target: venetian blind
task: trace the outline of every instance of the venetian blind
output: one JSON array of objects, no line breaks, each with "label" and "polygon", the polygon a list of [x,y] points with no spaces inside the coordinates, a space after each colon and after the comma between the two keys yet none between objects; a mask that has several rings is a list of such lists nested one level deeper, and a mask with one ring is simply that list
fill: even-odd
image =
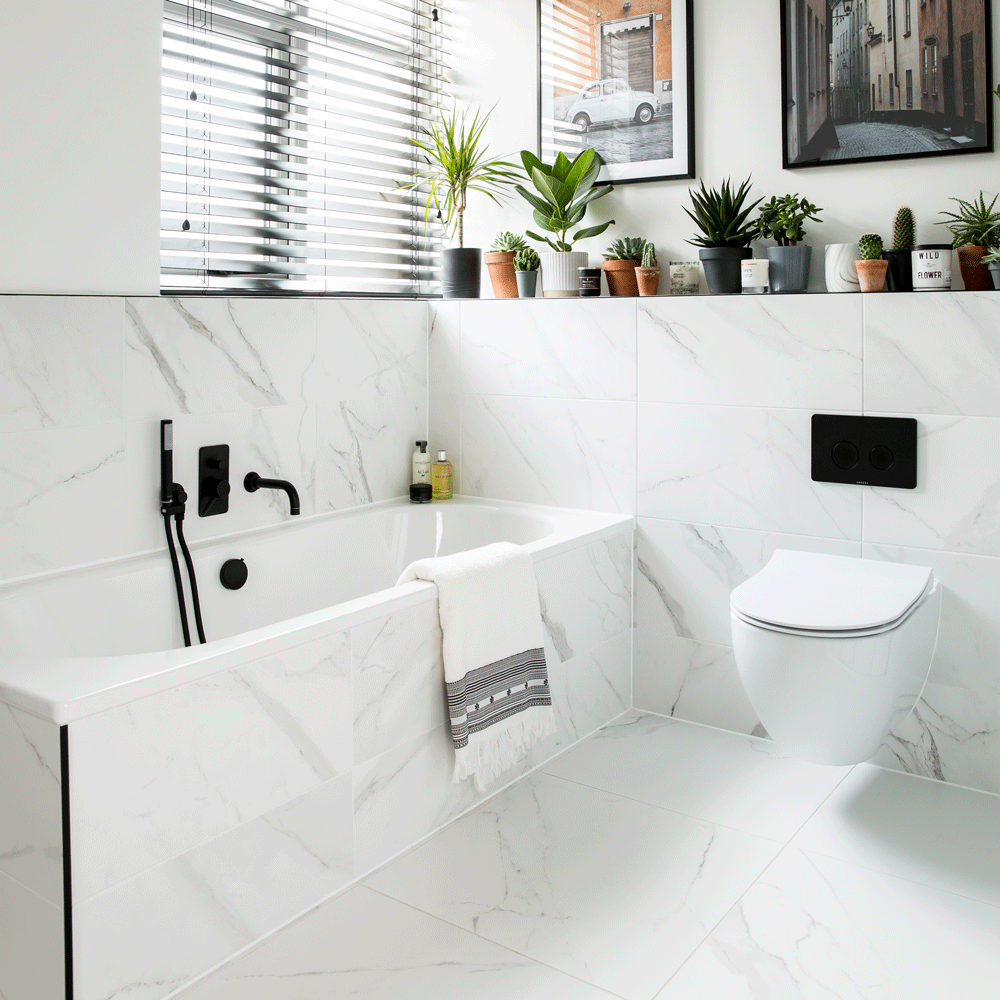
[{"label": "venetian blind", "polygon": [[407,178],[417,162],[411,142],[421,123],[434,117],[443,100],[444,9],[425,0],[188,0],[164,0],[161,239],[161,289],[297,291],[411,295],[428,291],[435,280],[440,230],[426,230],[419,192],[394,192],[397,183]]}]

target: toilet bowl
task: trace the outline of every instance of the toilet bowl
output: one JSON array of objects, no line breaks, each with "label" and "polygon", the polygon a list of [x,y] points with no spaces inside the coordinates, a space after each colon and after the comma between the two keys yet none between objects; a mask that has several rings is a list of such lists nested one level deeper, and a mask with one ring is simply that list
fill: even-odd
[{"label": "toilet bowl", "polygon": [[732,642],[737,668],[749,700],[769,735],[790,754],[822,764],[843,765],[866,761],[876,753],[891,728],[903,720],[917,702],[926,680],[937,641],[941,587],[928,567],[778,549],[763,570],[733,590],[731,597]]}]

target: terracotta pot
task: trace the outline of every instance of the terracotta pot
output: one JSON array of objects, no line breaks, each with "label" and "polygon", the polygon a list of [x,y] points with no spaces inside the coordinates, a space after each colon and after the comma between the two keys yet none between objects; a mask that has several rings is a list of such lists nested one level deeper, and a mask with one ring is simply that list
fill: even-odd
[{"label": "terracotta pot", "polygon": [[603,265],[610,296],[638,296],[639,292],[636,277],[636,268],[642,263],[637,260],[605,260]]},{"label": "terracotta pot", "polygon": [[640,266],[635,268],[635,273],[639,296],[657,295],[658,286],[660,271],[659,266],[647,267]]},{"label": "terracotta pot", "polygon": [[883,259],[875,259],[873,260],[859,260],[855,262],[856,268],[858,274],[861,292],[883,292],[888,266],[888,261]]},{"label": "terracotta pot", "polygon": [[982,259],[988,251],[986,247],[974,246],[963,246],[956,248],[965,289],[974,291],[989,290],[995,290],[991,274],[987,265],[983,263]]},{"label": "terracotta pot", "polygon": [[513,261],[515,254],[514,250],[506,252],[484,252],[484,260],[488,268],[495,297],[500,298],[518,298],[518,291]]}]

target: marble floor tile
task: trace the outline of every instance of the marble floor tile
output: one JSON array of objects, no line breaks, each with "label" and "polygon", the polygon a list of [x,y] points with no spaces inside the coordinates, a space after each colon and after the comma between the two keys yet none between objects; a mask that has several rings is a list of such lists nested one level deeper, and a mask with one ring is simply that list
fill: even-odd
[{"label": "marble floor tile", "polygon": [[1000,975],[1000,909],[954,894],[794,849],[787,849],[745,895],[658,996],[657,1000],[930,1000],[982,997],[994,994]]},{"label": "marble floor tile", "polygon": [[349,997],[367,1000],[592,1000],[609,997],[603,991],[360,886],[317,909],[258,948],[183,992],[184,1000],[324,1000],[335,997]]},{"label": "marble floor tile", "polygon": [[609,725],[547,767],[547,773],[769,839],[788,841],[849,771],[848,767],[823,767],[787,756],[772,742],[634,712]]},{"label": "marble floor tile", "polygon": [[856,767],[790,843],[796,847],[1000,906],[1000,855],[994,848],[995,832],[1000,826],[1000,797],[934,781],[918,779],[865,764]]},{"label": "marble floor tile", "polygon": [[651,998],[780,850],[779,844],[543,774],[535,774],[481,807],[370,879],[368,885],[458,926],[630,1000]]}]

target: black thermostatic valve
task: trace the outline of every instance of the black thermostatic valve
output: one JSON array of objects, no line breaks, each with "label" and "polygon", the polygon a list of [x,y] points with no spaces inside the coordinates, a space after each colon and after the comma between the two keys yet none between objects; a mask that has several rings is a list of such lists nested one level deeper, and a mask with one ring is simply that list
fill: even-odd
[{"label": "black thermostatic valve", "polygon": [[813,414],[812,419],[812,464],[811,477],[813,481],[912,489],[917,486],[917,421],[913,418],[902,418]]},{"label": "black thermostatic valve", "polygon": [[218,445],[199,448],[199,497],[198,512],[201,517],[212,516],[229,512],[229,497],[231,489],[229,481],[229,445]]}]

